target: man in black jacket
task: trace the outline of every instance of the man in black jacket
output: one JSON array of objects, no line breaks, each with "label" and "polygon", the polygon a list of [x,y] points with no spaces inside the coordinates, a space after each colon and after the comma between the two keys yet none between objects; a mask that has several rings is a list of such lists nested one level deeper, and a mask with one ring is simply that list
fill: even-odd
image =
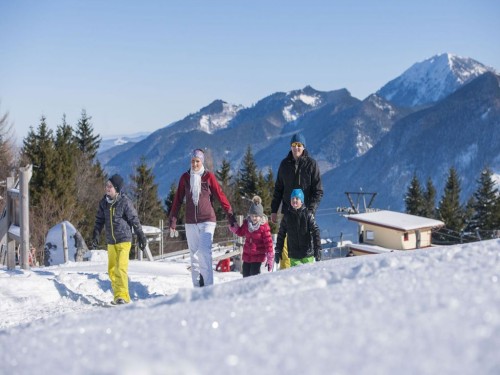
[{"label": "man in black jacket", "polygon": [[[323,191],[319,167],[316,161],[307,153],[305,137],[301,133],[293,134],[290,142],[291,148],[287,156],[281,162],[278,170],[273,197],[271,205],[271,220],[276,224],[278,210],[281,204],[281,211],[283,215],[289,210],[291,192],[295,189],[301,189],[304,193],[304,203],[308,210],[313,214],[315,213],[323,195]],[[285,244],[282,254],[280,268],[286,268],[290,267],[290,262],[287,255],[287,249]]]}]

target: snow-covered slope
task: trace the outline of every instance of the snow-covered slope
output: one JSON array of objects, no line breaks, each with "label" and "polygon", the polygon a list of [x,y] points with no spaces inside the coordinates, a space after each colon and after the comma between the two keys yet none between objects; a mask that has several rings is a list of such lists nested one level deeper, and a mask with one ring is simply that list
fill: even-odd
[{"label": "snow-covered slope", "polygon": [[494,72],[494,69],[486,66],[470,58],[461,57],[448,53],[444,53],[414,64],[401,75],[383,86],[377,93],[388,100],[398,105],[405,107],[412,107],[436,102],[452,93],[465,84],[484,73],[488,71]]},{"label": "snow-covered slope", "polygon": [[0,374],[43,374],[60,373],[83,374],[339,374],[499,374],[500,367],[500,239],[473,244],[331,260],[244,279],[227,276],[224,283],[219,273],[216,285],[199,289],[191,288],[186,263],[130,262],[130,285],[135,299],[131,305],[105,309],[91,304],[110,295],[105,263],[92,262],[24,271],[8,272],[0,268],[0,321],[21,320],[24,324],[0,330]]}]

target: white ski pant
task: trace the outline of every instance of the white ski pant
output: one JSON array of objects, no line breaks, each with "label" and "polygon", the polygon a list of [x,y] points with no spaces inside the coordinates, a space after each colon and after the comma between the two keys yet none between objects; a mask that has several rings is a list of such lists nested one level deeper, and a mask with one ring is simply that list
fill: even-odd
[{"label": "white ski pant", "polygon": [[[202,222],[204,223],[192,224],[186,224],[185,226],[188,245],[190,251],[192,279],[194,287],[213,285],[212,251],[212,244],[216,223],[214,222]],[[203,285],[200,285],[200,274],[203,278]]]}]

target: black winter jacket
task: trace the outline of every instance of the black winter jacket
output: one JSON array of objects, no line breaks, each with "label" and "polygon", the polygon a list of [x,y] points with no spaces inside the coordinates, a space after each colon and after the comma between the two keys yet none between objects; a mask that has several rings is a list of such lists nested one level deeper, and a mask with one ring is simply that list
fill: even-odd
[{"label": "black winter jacket", "polygon": [[136,234],[142,233],[142,227],[138,218],[137,212],[131,200],[125,194],[119,194],[115,201],[111,203],[107,201],[106,196],[99,202],[93,234],[93,238],[98,238],[103,227],[105,226],[107,244],[114,244],[132,241],[132,234],[131,227],[133,227]]},{"label": "black winter jacket", "polygon": [[291,151],[287,156],[280,164],[277,175],[271,208],[271,213],[277,213],[280,205],[282,203],[281,213],[285,214],[290,207],[290,198],[292,190],[298,188],[302,189],[304,193],[305,205],[312,213],[315,213],[318,206],[323,195],[323,191],[319,167],[314,159],[309,156],[307,150],[304,150],[303,154],[298,160],[297,173],[295,169],[295,160]]},{"label": "black winter jacket", "polygon": [[318,258],[321,251],[320,231],[313,214],[305,207],[303,206],[299,209],[290,208],[281,222],[277,238],[276,247],[276,253],[281,254],[284,244],[285,237],[287,239],[288,258],[299,259],[314,256]]}]

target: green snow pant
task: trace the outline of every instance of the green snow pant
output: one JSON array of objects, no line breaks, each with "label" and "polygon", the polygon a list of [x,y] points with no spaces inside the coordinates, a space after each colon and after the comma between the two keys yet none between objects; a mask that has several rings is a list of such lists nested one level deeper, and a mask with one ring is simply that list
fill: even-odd
[{"label": "green snow pant", "polygon": [[307,257],[299,259],[290,258],[290,262],[291,266],[292,267],[308,263],[314,263],[315,261],[314,255],[310,257]]}]

